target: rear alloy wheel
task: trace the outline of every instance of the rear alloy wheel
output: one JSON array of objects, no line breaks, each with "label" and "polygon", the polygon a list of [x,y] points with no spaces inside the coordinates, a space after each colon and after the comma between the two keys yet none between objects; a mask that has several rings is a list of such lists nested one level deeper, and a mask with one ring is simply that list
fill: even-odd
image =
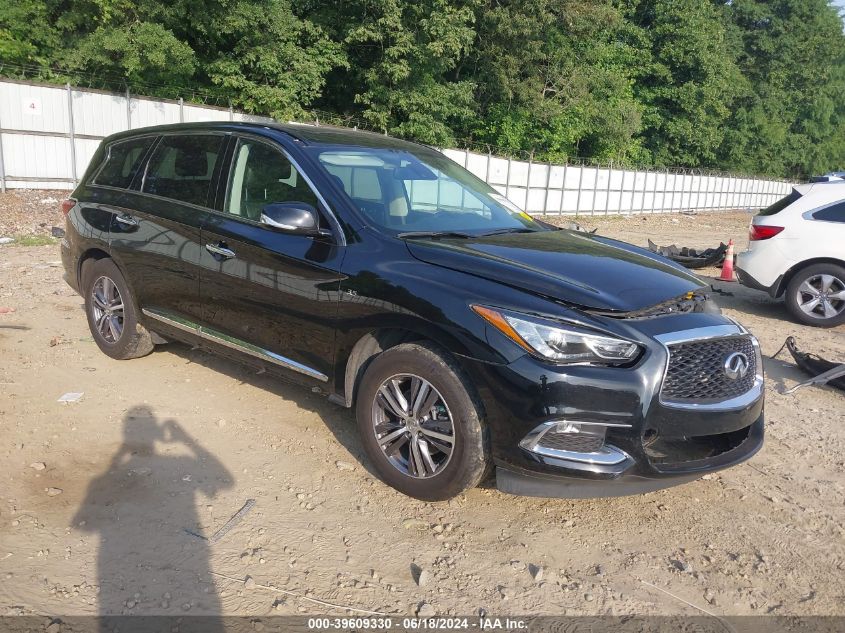
[{"label": "rear alloy wheel", "polygon": [[376,471],[385,482],[406,495],[428,501],[449,499],[478,484],[486,474],[489,462],[489,450],[480,405],[473,396],[470,383],[452,359],[435,347],[426,343],[407,343],[388,349],[374,358],[367,367],[356,394],[356,414],[362,443]]},{"label": "rear alloy wheel", "polygon": [[792,314],[802,323],[823,327],[831,327],[845,323],[845,268],[832,264],[816,264],[797,272],[787,286],[786,295],[786,302]]},{"label": "rear alloy wheel", "polygon": [[117,286],[109,277],[101,276],[94,282],[91,294],[92,307],[95,326],[99,335],[108,343],[113,344],[118,342],[122,335],[124,324],[124,309],[123,300]]},{"label": "rear alloy wheel", "polygon": [[91,333],[101,351],[112,358],[122,360],[140,357],[150,353],[154,346],[150,333],[137,321],[137,311],[129,289],[121,272],[112,260],[107,258],[84,264],[82,286],[86,312]]}]

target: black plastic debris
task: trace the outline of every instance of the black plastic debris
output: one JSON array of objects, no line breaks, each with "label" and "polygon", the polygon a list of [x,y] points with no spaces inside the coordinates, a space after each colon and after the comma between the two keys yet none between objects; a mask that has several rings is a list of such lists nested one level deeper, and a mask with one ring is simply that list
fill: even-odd
[{"label": "black plastic debris", "polygon": [[586,233],[593,234],[597,233],[597,228],[590,230],[587,229],[578,223],[571,221],[558,226],[542,220],[538,218],[534,218],[535,222],[548,229],[553,230],[563,230],[563,229]]},{"label": "black plastic debris", "polygon": [[773,357],[777,357],[785,346],[788,349],[798,367],[813,378],[793,387],[782,393],[791,393],[804,386],[815,384],[828,384],[845,392],[845,363],[835,363],[827,360],[815,354],[802,352],[798,349],[794,337],[790,336],[786,340],[784,345]]},{"label": "black plastic debris", "polygon": [[674,244],[667,246],[658,246],[648,239],[648,250],[666,257],[688,268],[693,269],[720,265],[724,260],[727,249],[727,245],[721,242],[719,247],[700,250],[686,247],[679,248]]}]

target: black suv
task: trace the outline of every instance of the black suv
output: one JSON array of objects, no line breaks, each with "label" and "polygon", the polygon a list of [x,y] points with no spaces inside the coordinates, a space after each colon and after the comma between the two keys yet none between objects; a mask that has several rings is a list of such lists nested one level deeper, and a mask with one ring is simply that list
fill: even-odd
[{"label": "black suv", "polygon": [[427,500],[446,499],[478,484],[493,465],[499,489],[526,495],[580,497],[631,494],[682,483],[749,458],[763,442],[763,375],[758,343],[741,325],[720,314],[699,279],[666,259],[613,239],[551,227],[525,214],[487,184],[435,150],[376,134],[321,126],[208,123],[139,129],[105,138],[77,189],[64,206],[68,228],[61,247],[67,282],[83,295],[90,328],[103,353],[120,360],[150,354],[155,344],[178,339],[272,371],[324,394],[340,406],[355,407],[361,440],[374,468],[387,483],[408,495]]}]

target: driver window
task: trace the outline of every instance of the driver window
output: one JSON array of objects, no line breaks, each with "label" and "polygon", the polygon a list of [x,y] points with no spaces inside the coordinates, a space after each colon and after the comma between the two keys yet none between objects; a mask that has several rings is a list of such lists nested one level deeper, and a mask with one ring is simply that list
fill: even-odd
[{"label": "driver window", "polygon": [[265,143],[240,138],[235,151],[224,212],[258,222],[263,208],[267,204],[278,202],[304,202],[319,209],[317,197],[287,158],[277,149]]}]

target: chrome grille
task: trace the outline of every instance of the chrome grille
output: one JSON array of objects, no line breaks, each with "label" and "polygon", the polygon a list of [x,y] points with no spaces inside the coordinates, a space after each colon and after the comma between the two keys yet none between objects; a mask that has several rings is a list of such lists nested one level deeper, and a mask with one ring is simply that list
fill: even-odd
[{"label": "chrome grille", "polygon": [[[693,341],[672,344],[668,346],[670,357],[667,371],[661,394],[662,401],[678,403],[712,403],[727,400],[741,395],[747,392],[754,386],[757,372],[757,361],[755,349],[750,336],[735,336],[723,338]],[[728,377],[725,372],[724,365],[726,358],[733,352],[742,352],[749,360],[749,369],[745,376],[735,380]]]}]

